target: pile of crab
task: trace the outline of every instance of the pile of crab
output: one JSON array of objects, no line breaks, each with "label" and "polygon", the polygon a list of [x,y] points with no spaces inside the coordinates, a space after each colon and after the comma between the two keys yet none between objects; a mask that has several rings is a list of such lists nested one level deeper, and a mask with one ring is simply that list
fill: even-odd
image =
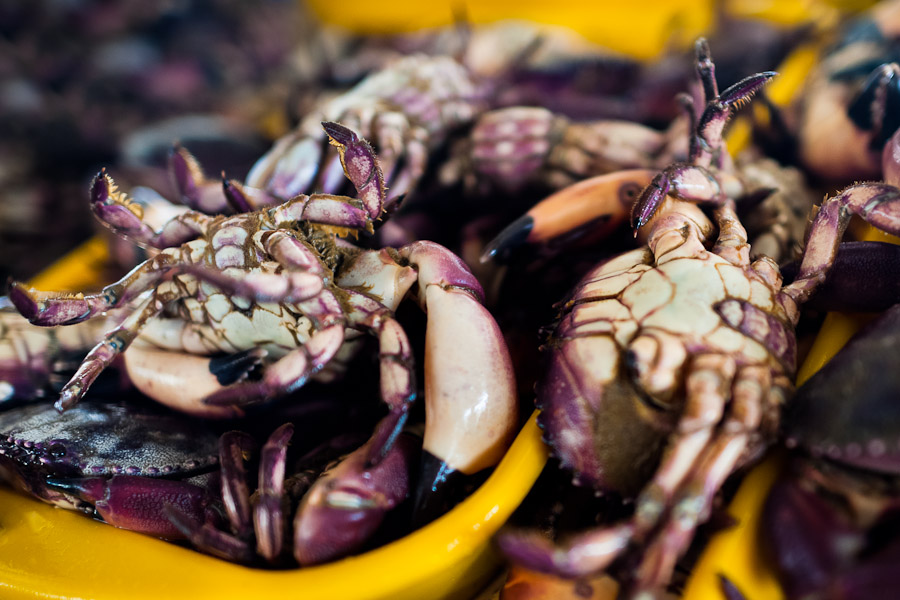
[{"label": "pile of crab", "polygon": [[[671,62],[665,75],[549,36],[543,45],[515,44],[495,31],[473,32],[467,48],[494,48],[500,65],[447,53],[445,38],[413,38],[364,48],[356,60],[392,57],[345,91],[326,95],[241,180],[212,180],[188,150],[177,145],[169,155],[175,202],[147,190],[124,193],[104,168],[90,183],[90,210],[113,233],[147,249],[149,258],[100,291],[54,293],[11,281],[0,327],[0,395],[9,406],[0,415],[0,471],[14,486],[48,502],[86,512],[111,524],[169,539],[184,539],[201,551],[246,564],[311,565],[364,551],[430,521],[460,501],[503,456],[533,402],[552,457],[547,472],[566,471],[565,485],[538,480],[534,496],[496,543],[515,568],[578,581],[522,584],[514,575],[501,595],[591,594],[598,576],[613,576],[623,592],[637,598],[677,590],[698,530],[715,516],[728,485],[782,438],[809,453],[806,483],[785,483],[771,501],[775,552],[791,595],[865,593],[896,546],[896,536],[870,544],[864,529],[890,520],[896,473],[896,430],[871,425],[868,406],[889,395],[878,390],[858,399],[837,396],[839,385],[796,391],[794,380],[806,330],[817,328],[822,310],[883,310],[900,300],[892,271],[897,252],[875,243],[841,244],[852,215],[885,232],[900,235],[900,70],[883,48],[893,12],[881,7],[828,51],[797,104],[771,117],[764,144],[733,159],[726,146],[726,124],[777,75],[762,63],[721,91],[709,43],[700,39],[690,57]],[[809,504],[819,519],[856,532],[853,550],[778,535]],[[838,467],[867,470],[865,485],[880,492],[877,516],[846,515],[808,489],[864,495]],[[814,209],[815,184],[832,191]],[[568,502],[586,512],[562,517]],[[854,401],[852,411],[823,407]],[[401,304],[409,297],[427,318]]]}]

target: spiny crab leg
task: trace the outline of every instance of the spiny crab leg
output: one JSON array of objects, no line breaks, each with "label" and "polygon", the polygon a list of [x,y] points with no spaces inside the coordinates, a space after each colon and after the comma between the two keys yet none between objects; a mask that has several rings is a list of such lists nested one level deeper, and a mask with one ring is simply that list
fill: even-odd
[{"label": "spiny crab leg", "polygon": [[593,177],[563,189],[537,204],[524,215],[514,221],[496,236],[486,247],[481,257],[481,262],[499,258],[523,244],[542,244],[580,229],[588,229],[589,233],[584,242],[603,237],[627,219],[639,194],[652,180],[657,171],[646,169],[634,169]]},{"label": "spiny crab leg", "polygon": [[[840,242],[852,216],[856,215],[881,230],[894,235],[900,234],[900,147],[900,130],[889,139],[882,152],[882,164],[884,183],[874,183],[856,184],[825,200],[819,209],[810,226],[803,258],[795,281],[783,288],[783,294],[797,304],[804,302],[822,285],[835,262]],[[860,262],[853,266],[860,272],[869,273],[872,268]],[[788,312],[795,320],[799,318],[799,312],[794,308]]]},{"label": "spiny crab leg", "polygon": [[411,467],[419,447],[419,439],[407,433],[401,433],[391,448],[377,465],[370,465],[368,457],[372,452],[369,446],[373,440],[352,453],[316,481],[304,497],[294,520],[294,556],[301,565],[316,565],[359,550],[381,524],[387,512],[405,500],[408,494]]},{"label": "spiny crab leg", "polygon": [[[727,154],[724,149],[724,128],[736,108],[746,102],[777,73],[771,72],[753,74],[731,86],[721,93],[707,99],[707,105],[699,119],[695,136],[691,143],[690,162],[672,165],[660,173],[643,192],[634,206],[632,214],[632,226],[636,232],[649,222],[668,195],[693,202],[720,205],[727,199],[741,197],[744,188],[737,178],[720,169]],[[699,57],[704,50],[708,58],[709,50],[704,39],[697,43]],[[704,88],[708,94],[716,90],[715,83],[704,80]],[[701,76],[711,77],[711,71],[700,68]]]},{"label": "spiny crab leg", "polygon": [[718,169],[731,167],[731,159],[725,147],[723,134],[725,126],[735,110],[744,104],[777,73],[769,71],[758,73],[748,76],[719,93],[715,78],[714,66],[711,58],[708,42],[703,38],[699,38],[695,45],[697,61],[697,71],[703,87],[706,105],[698,120],[696,127],[691,129],[695,133],[690,145],[689,163],[704,167],[712,167]]},{"label": "spiny crab leg", "polygon": [[103,170],[94,179],[91,186],[90,199],[91,210],[102,223],[116,233],[129,238],[140,244],[156,248],[167,248],[177,246],[196,238],[204,233],[214,217],[196,211],[173,205],[164,211],[157,207],[157,212],[164,212],[151,223],[144,219],[145,212],[143,207],[118,189],[111,177]]},{"label": "spiny crab leg", "polygon": [[[322,124],[330,139],[330,143],[338,149],[343,169],[342,177],[348,178],[357,190],[357,198],[350,198],[326,194],[300,195],[270,210],[270,214],[276,227],[284,227],[300,221],[304,221],[352,229],[372,231],[374,222],[381,217],[386,200],[386,192],[383,175],[371,146],[348,128],[338,124],[326,122]],[[238,192],[239,188],[233,188],[231,192]]]},{"label": "spiny crab leg", "polygon": [[105,368],[132,343],[148,320],[159,314],[163,305],[158,300],[155,292],[143,302],[118,326],[106,334],[103,338],[87,355],[72,378],[65,384],[55,405],[60,412],[75,405],[84,395],[88,389]]},{"label": "spiny crab leg", "polygon": [[118,281],[105,287],[99,292],[95,294],[40,292],[20,282],[10,281],[9,288],[9,298],[19,312],[33,324],[41,326],[68,325],[81,322],[128,303],[155,286],[175,268],[178,259],[172,254],[164,252],[138,266]]},{"label": "spiny crab leg", "polygon": [[414,361],[411,346],[402,327],[395,319],[391,311],[381,304],[361,294],[351,292],[347,299],[354,309],[351,315],[351,325],[364,329],[378,338],[379,351],[381,396],[383,401],[389,408],[389,414],[380,421],[368,446],[370,454],[367,458],[368,464],[376,464],[382,460],[405,425],[410,407],[417,397],[417,390],[413,365]]},{"label": "spiny crab leg", "polygon": [[54,478],[47,481],[48,485],[91,503],[106,522],[117,527],[169,539],[179,539],[184,536],[166,517],[166,505],[176,506],[183,518],[192,523],[216,522],[215,513],[208,506],[208,494],[206,489],[187,482],[130,475],[116,475],[109,479],[102,477],[70,478]]},{"label": "spiny crab leg", "polygon": [[453,481],[463,475],[472,475],[497,463],[512,440],[518,423],[516,390],[511,360],[498,325],[481,303],[483,292],[480,285],[460,259],[438,244],[422,241],[400,248],[399,254],[418,271],[418,302],[427,314],[425,370],[426,429],[424,439],[423,470],[416,496],[418,518],[424,520],[438,515],[454,488]]}]

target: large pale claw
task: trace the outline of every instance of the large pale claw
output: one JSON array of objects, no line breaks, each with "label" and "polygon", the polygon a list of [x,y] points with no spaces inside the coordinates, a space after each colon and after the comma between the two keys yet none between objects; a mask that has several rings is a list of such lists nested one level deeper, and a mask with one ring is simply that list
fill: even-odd
[{"label": "large pale claw", "polygon": [[402,502],[408,494],[410,468],[419,447],[418,439],[408,434],[401,434],[383,459],[375,466],[367,467],[368,444],[353,452],[332,470],[325,473],[309,490],[299,508],[294,523],[294,556],[301,565],[318,564],[353,553],[362,548],[381,524],[387,512]]},{"label": "large pale claw", "polygon": [[489,243],[481,257],[482,262],[502,257],[519,245],[544,243],[563,237],[572,237],[582,232],[581,241],[588,243],[603,237],[620,225],[630,213],[641,191],[653,181],[656,172],[648,169],[634,169],[598,176],[570,186],[548,197],[511,224]]},{"label": "large pale claw", "polygon": [[[480,303],[483,292],[474,277],[460,259],[441,246],[428,242],[418,242],[401,249],[401,253],[419,273],[419,300],[424,306],[428,315],[426,334],[425,373],[426,430],[423,449],[436,458],[423,463],[429,469],[428,476],[420,480],[415,503],[420,510],[426,505],[436,508],[458,500],[458,487],[448,475],[454,471],[469,477],[496,464],[508,448],[518,425],[517,398],[511,358],[500,329],[490,314]],[[419,512],[416,518],[422,523],[438,515]]]},{"label": "large pale claw", "polygon": [[129,379],[141,392],[174,409],[189,414],[206,418],[233,418],[243,415],[243,410],[233,405],[216,405],[202,402],[208,397],[230,385],[243,380],[250,371],[260,365],[267,352],[263,349],[257,348],[222,357],[209,357],[157,349],[146,345],[134,344],[123,355]]}]

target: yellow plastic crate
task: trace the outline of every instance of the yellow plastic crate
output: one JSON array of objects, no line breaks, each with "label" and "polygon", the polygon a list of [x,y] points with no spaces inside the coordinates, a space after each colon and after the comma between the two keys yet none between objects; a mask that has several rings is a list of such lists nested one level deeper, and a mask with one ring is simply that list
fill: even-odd
[{"label": "yellow plastic crate", "polygon": [[[142,535],[118,530],[0,489],[0,596],[7,598],[89,598],[93,599],[192,598],[242,599],[260,597],[394,599],[471,597],[494,576],[501,563],[489,540],[525,496],[546,462],[547,453],[532,415],[496,471],[479,490],[443,518],[383,548],[321,567],[272,572],[234,565]],[[466,17],[476,24],[514,17],[570,27],[592,41],[640,58],[652,58],[668,48],[688,45],[714,23],[714,2],[647,0],[629,3],[576,2],[553,5],[529,0],[466,5]],[[770,459],[747,476],[729,510],[740,525],[715,537],[705,551],[685,589],[686,599],[722,599],[718,575],[727,576],[752,600],[783,597],[758,547],[756,529],[761,503],[778,470],[778,461]],[[366,33],[395,33],[451,23],[455,4],[373,3],[330,3],[314,0],[307,4],[325,21]],[[92,240],[31,281],[40,289],[85,289],[97,284],[97,272],[108,256],[102,240]],[[836,4],[801,0],[770,2],[733,0],[724,4],[734,13],[792,24],[811,18],[823,21],[836,18]],[[849,337],[857,324],[852,318],[830,315],[801,373],[801,380],[826,361]],[[811,46],[793,55],[769,90],[775,100],[785,102],[793,94],[816,55]],[[728,145],[737,150],[749,139],[747,127],[736,123]],[[868,2],[849,2],[837,7],[857,9]]]}]

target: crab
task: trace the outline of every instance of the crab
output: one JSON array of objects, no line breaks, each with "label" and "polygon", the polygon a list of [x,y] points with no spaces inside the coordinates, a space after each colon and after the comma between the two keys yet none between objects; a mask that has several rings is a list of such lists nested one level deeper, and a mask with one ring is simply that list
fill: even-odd
[{"label": "crab", "polygon": [[792,450],[790,460],[766,500],[762,519],[764,536],[788,598],[870,598],[896,585],[897,537],[896,512],[900,506],[900,484],[897,460],[896,399],[898,388],[896,346],[900,328],[900,305],[895,305],[853,337],[834,358],[800,387],[786,411],[782,429],[786,445]]},{"label": "crab", "polygon": [[[140,212],[103,171],[94,180],[91,191],[92,209],[113,231],[162,250],[115,283],[94,294],[40,292],[15,281],[10,286],[10,300],[31,323],[44,326],[78,323],[140,298],[126,318],[93,348],[61,393],[56,405],[62,411],[78,403],[98,375],[121,354],[131,379],[139,389],[154,399],[192,413],[215,417],[241,415],[245,406],[288,394],[356,349],[354,339],[368,331],[380,341],[381,396],[390,409],[368,444],[368,460],[374,465],[384,457],[405,422],[417,392],[411,345],[392,313],[416,283],[417,300],[428,315],[425,364],[426,428],[424,447],[433,459],[428,462],[434,489],[443,488],[449,473],[473,474],[496,464],[510,442],[517,426],[516,398],[510,358],[497,325],[480,302],[483,291],[459,258],[440,245],[420,240],[396,250],[363,251],[334,235],[373,228],[385,205],[385,182],[372,148],[348,128],[330,122],[322,125],[339,152],[345,173],[358,190],[359,199],[322,194],[300,195],[280,205],[236,215],[215,217],[173,205],[174,217],[154,227],[140,218]],[[224,353],[262,368],[262,378],[240,378],[224,386],[209,370],[210,356]]]},{"label": "crab", "polygon": [[800,94],[785,112],[770,106],[775,116],[768,131],[781,148],[773,148],[773,152],[783,152],[786,146],[799,162],[819,179],[828,182],[846,182],[879,176],[881,151],[887,141],[900,125],[900,73],[896,31],[900,18],[900,2],[890,1],[881,3],[846,24],[832,43],[828,45],[813,70],[806,79]]},{"label": "crab", "polygon": [[[165,538],[178,539],[182,536],[161,511],[165,504],[177,505],[199,518],[215,521],[217,517],[201,478],[217,468],[216,433],[204,422],[191,420],[171,412],[165,412],[152,403],[87,401],[61,415],[46,403],[33,403],[5,410],[0,415],[0,475],[15,488],[53,505],[94,515],[115,526]],[[95,490],[95,496],[89,502],[80,497],[81,489]]]},{"label": "crab", "polygon": [[[636,567],[625,565],[623,577],[632,594],[655,593],[669,582],[676,562],[690,544],[696,527],[708,518],[718,489],[732,472],[757,458],[775,437],[781,409],[792,393],[796,359],[795,327],[800,317],[799,307],[824,281],[852,214],[883,230],[900,233],[900,170],[892,153],[885,152],[885,182],[858,183],[825,200],[813,220],[798,276],[785,286],[777,266],[768,256],[751,261],[747,235],[735,212],[736,185],[721,133],[732,112],[776,74],[769,72],[755,74],[718,93],[708,45],[702,39],[696,43],[697,67],[707,102],[695,128],[689,163],[673,164],[657,175],[642,192],[631,215],[636,234],[646,232],[646,245],[601,263],[582,280],[561,307],[559,319],[546,345],[548,365],[536,391],[545,439],[562,466],[572,471],[575,483],[636,498],[631,518],[577,535],[558,546],[534,532],[511,531],[499,537],[500,548],[513,560],[536,570],[577,578],[601,571],[626,554],[639,561]],[[698,207],[711,205],[715,226]]]},{"label": "crab", "polygon": [[392,62],[371,74],[350,90],[321,103],[307,114],[296,129],[281,138],[251,169],[244,183],[229,180],[223,194],[221,181],[207,178],[198,162],[184,148],[176,147],[171,157],[171,169],[181,201],[192,208],[213,214],[243,212],[280,204],[294,196],[316,190],[326,193],[339,193],[345,183],[340,155],[328,152],[328,139],[319,124],[323,121],[341,122],[375,144],[386,182],[394,194],[395,201],[414,188],[424,172],[430,153],[446,140],[451,131],[466,124],[488,108],[489,85],[475,77],[464,64],[449,56],[432,56],[414,54]]},{"label": "crab", "polygon": [[469,188],[488,192],[494,187],[514,194],[536,184],[549,189],[559,189],[589,177],[629,169],[660,168],[687,156],[688,122],[685,118],[676,118],[666,131],[660,131],[636,122],[621,120],[602,120],[586,122],[573,122],[564,115],[555,113],[543,107],[518,106],[489,111],[480,116],[468,136],[457,145],[452,160],[442,166],[441,177],[446,184],[463,179]]}]

